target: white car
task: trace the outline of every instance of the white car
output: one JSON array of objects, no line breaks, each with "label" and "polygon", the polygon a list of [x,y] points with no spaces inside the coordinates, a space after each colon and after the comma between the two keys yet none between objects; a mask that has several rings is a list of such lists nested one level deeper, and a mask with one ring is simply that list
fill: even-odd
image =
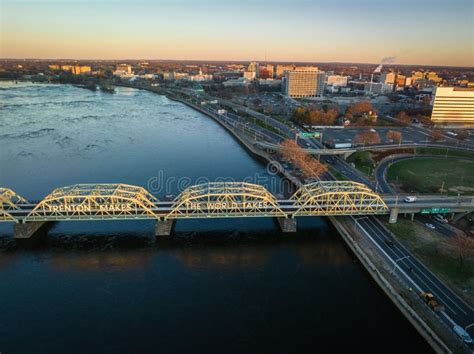
[{"label": "white car", "polygon": [[458,325],[456,325],[453,327],[453,331],[467,344],[471,344],[473,343],[473,339],[470,337],[469,333],[460,326]]},{"label": "white car", "polygon": [[370,132],[376,132],[376,130],[372,128],[371,127]]},{"label": "white car", "polygon": [[408,203],[412,203],[416,201],[418,199],[414,196],[408,196],[404,198],[404,202]]},{"label": "white car", "polygon": [[430,223],[426,223],[425,226],[430,229],[433,230],[437,228],[432,224]]}]

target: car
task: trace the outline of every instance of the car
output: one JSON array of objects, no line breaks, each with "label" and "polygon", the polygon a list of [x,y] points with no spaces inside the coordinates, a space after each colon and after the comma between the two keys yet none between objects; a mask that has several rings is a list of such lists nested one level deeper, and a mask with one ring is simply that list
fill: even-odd
[{"label": "car", "polygon": [[376,130],[372,128],[371,127],[370,132],[376,132]]},{"label": "car", "polygon": [[425,223],[425,226],[430,229],[433,230],[437,228],[432,224],[430,223]]},{"label": "car", "polygon": [[308,147],[312,146],[310,144],[306,142],[305,145]]},{"label": "car", "polygon": [[456,137],[458,134],[453,131],[450,131],[446,132],[446,135],[450,135],[451,136]]},{"label": "car", "polygon": [[393,243],[391,240],[386,239],[385,241],[388,246],[393,247],[394,244]]},{"label": "car", "polygon": [[460,326],[459,325],[455,325],[453,328],[453,330],[455,333],[457,335],[462,339],[464,343],[468,344],[472,344],[473,342],[473,340],[467,331]]},{"label": "car", "polygon": [[443,216],[439,214],[438,214],[434,216],[434,219],[439,222],[444,223],[448,223],[448,220]]},{"label": "car", "polygon": [[412,203],[416,201],[418,199],[414,196],[408,196],[404,198],[404,202],[408,203]]}]

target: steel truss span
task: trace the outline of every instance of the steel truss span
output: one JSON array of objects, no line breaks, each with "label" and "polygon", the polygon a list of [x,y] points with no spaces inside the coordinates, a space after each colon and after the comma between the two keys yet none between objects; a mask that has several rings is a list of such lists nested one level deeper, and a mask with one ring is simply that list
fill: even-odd
[{"label": "steel truss span", "polygon": [[23,221],[68,220],[123,219],[144,219],[157,218],[156,214],[152,210],[158,200],[146,190],[144,188],[125,184],[77,184],[56,189],[38,204],[26,217]]},{"label": "steel truss span", "polygon": [[27,200],[16,193],[12,190],[8,188],[0,188],[0,221],[12,221],[16,222],[17,221],[10,212],[16,210],[21,210],[20,205],[23,204],[27,204],[28,202]]},{"label": "steel truss span", "polygon": [[390,210],[379,195],[363,184],[347,181],[321,181],[304,185],[288,200],[279,200],[263,186],[244,182],[213,182],[192,186],[184,190],[173,202],[161,202],[144,188],[125,184],[80,184],[58,188],[53,191],[37,204],[30,203],[8,188],[0,188],[0,221],[21,222],[73,220],[153,219],[160,220],[188,218],[268,217],[292,218],[297,216],[352,215],[386,214]]},{"label": "steel truss span", "polygon": [[184,190],[175,201],[171,211],[166,215],[165,219],[188,218],[209,218],[232,217],[262,217],[266,216],[287,217],[287,214],[281,209],[277,200],[267,189],[260,185],[242,182],[211,182],[190,187]]},{"label": "steel truss span", "polygon": [[379,195],[363,184],[350,181],[320,181],[313,183],[303,185],[291,198],[297,208],[293,215],[294,216],[327,215],[356,215],[379,214],[384,214],[388,213],[388,207]]}]

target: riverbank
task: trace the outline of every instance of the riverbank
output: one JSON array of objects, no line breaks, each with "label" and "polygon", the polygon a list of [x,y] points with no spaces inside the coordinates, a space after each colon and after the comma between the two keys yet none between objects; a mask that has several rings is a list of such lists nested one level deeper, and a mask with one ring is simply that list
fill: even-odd
[{"label": "riverbank", "polygon": [[[343,220],[338,218],[330,217],[329,219],[338,231],[349,248],[358,259],[367,272],[388,297],[397,308],[407,319],[436,352],[441,353],[448,353],[453,352],[448,348],[456,346],[456,350],[464,349],[456,344],[456,339],[453,335],[435,315],[431,311],[426,309],[424,304],[419,304],[420,300],[419,296],[413,292],[409,291],[405,291],[402,297],[401,283],[394,285],[395,279],[391,279],[390,275],[387,271],[389,267],[383,258],[375,259],[375,254],[365,252],[362,248],[356,245],[353,239],[359,239],[361,236],[357,231],[348,229]],[[269,155],[254,147],[250,140],[243,136],[243,134],[227,126],[212,114],[193,104],[181,99],[167,95],[168,98],[182,103],[192,108],[197,110],[216,121],[228,131],[250,152],[256,157],[261,160],[262,159],[279,167],[282,175],[293,183],[296,187],[300,187],[303,183],[283,167]],[[413,308],[413,303],[419,303],[415,311]],[[419,312],[423,312],[421,317]],[[382,266],[385,270],[380,269]],[[449,346],[444,343],[449,343]]]}]

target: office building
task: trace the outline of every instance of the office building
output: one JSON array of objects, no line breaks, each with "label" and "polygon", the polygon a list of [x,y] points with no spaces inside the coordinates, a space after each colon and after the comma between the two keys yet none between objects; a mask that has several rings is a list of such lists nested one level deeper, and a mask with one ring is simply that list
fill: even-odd
[{"label": "office building", "polygon": [[448,87],[438,87],[436,91],[431,119],[434,124],[452,125],[456,124],[474,126],[474,88]]},{"label": "office building", "polygon": [[337,87],[346,87],[348,83],[348,78],[347,76],[335,75],[330,75],[328,76],[327,77],[326,82],[329,86],[330,85]]},{"label": "office building", "polygon": [[132,70],[131,65],[127,64],[118,64],[117,63],[116,68],[114,72],[114,75],[131,74],[132,72]]},{"label": "office building", "polygon": [[253,80],[257,77],[256,72],[252,71],[245,71],[243,74],[243,78],[246,80]]},{"label": "office building", "polygon": [[325,83],[325,73],[317,70],[302,70],[299,69],[295,70],[291,70],[285,71],[283,89],[284,94],[290,97],[302,98],[305,97],[319,97],[323,96]]},{"label": "office building", "polygon": [[371,83],[369,82],[364,84],[364,91],[368,94],[377,94],[375,95],[388,94],[392,92],[393,92],[393,86],[392,84],[388,84],[375,82]]},{"label": "office building", "polygon": [[381,74],[380,78],[380,82],[385,83],[383,84],[391,85],[395,84],[396,80],[396,74],[393,72],[388,72],[390,73],[385,73]]}]

